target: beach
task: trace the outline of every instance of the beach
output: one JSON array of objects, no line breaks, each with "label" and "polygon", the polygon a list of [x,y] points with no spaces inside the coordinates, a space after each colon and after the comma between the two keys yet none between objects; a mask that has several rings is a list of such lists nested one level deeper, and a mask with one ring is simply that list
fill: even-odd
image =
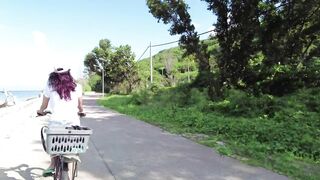
[{"label": "beach", "polygon": [[[16,105],[0,109],[0,142],[1,146],[0,151],[1,156],[0,167],[0,179],[4,180],[8,179],[23,180],[42,179],[41,176],[42,169],[32,167],[46,167],[48,159],[46,153],[38,153],[42,151],[41,146],[38,142],[40,141],[40,128],[45,122],[45,118],[36,118],[36,111],[40,106],[41,102],[41,98],[34,98],[34,99],[22,102]],[[42,161],[36,160],[40,158]]]},{"label": "beach", "polygon": [[11,113],[17,112],[31,105],[40,101],[42,99],[39,97],[30,97],[28,100],[22,101],[17,102],[15,105],[8,106],[0,108],[0,118]]},{"label": "beach", "polygon": [[2,108],[0,108],[0,119],[1,123],[0,130],[0,138],[6,137],[11,133],[14,128],[18,126],[19,123],[24,122],[25,118],[29,118],[36,116],[36,110],[40,107],[41,99],[42,98],[33,98],[33,99],[26,101],[21,102],[15,105]]}]

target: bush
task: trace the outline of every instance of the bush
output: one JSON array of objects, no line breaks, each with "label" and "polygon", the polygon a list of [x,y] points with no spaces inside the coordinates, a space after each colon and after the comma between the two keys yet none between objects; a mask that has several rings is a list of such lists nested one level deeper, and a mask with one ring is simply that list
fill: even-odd
[{"label": "bush", "polygon": [[262,95],[258,97],[251,96],[242,91],[234,90],[228,91],[224,100],[217,102],[211,102],[210,106],[213,111],[221,113],[225,116],[229,116],[233,120],[227,123],[221,123],[222,127],[220,127],[220,123],[215,123],[211,131],[215,131],[222,135],[245,144],[249,143],[253,140],[268,146],[268,152],[271,154],[278,153],[291,152],[300,157],[307,157],[316,160],[320,160],[320,143],[319,139],[320,133],[319,131],[320,127],[319,112],[320,105],[319,101],[320,97],[320,93],[319,89],[309,89],[307,90],[301,90],[288,96],[280,97],[275,97],[268,95]]},{"label": "bush", "polygon": [[93,90],[92,89],[89,85],[90,84],[85,83],[83,87],[83,91],[85,92],[89,92]]},{"label": "bush", "polygon": [[189,93],[187,100],[187,104],[191,106],[194,106],[201,110],[207,106],[208,106],[209,100],[208,96],[206,95],[209,94],[205,91],[202,92],[195,88],[192,88]]},{"label": "bush", "polygon": [[101,81],[101,77],[99,75],[95,74],[90,74],[92,75],[89,75],[88,81],[88,85],[92,88],[90,89],[96,91],[101,91],[101,87],[98,87],[98,85],[102,83],[100,83]]},{"label": "bush", "polygon": [[[265,94],[256,97],[239,90],[231,90],[227,91],[223,100],[217,101],[212,101],[208,100],[206,92],[195,89],[188,89],[188,85],[182,87],[166,89],[158,89],[156,93],[147,90],[136,93],[130,98],[126,96],[121,100],[113,97],[113,101],[118,101],[116,109],[129,114],[146,121],[160,126],[175,133],[189,133],[197,135],[202,134],[215,139],[215,142],[210,142],[211,146],[216,147],[219,152],[229,155],[233,153],[256,160],[265,166],[271,167],[283,172],[307,178],[308,168],[313,167],[311,176],[317,176],[319,171],[320,155],[320,110],[320,89],[318,88],[301,90],[293,94],[281,97],[276,97]],[[311,162],[317,165],[297,165],[297,161],[301,161],[306,162]],[[285,164],[281,159],[288,158],[290,154],[289,165]],[[216,140],[222,141],[224,146],[217,146]],[[296,171],[291,170],[293,164],[297,166]],[[115,107],[110,101],[109,106]]]},{"label": "bush", "polygon": [[239,116],[243,117],[247,117],[266,116],[273,116],[275,111],[277,111],[277,103],[278,103],[273,96],[269,95],[261,95],[260,97],[256,97],[248,94],[245,92],[238,90],[230,90],[226,92],[226,98],[223,100],[215,102],[211,102],[210,104],[210,108],[214,111],[222,113],[226,115],[239,117]]},{"label": "bush", "polygon": [[131,103],[138,105],[144,105],[148,104],[151,100],[153,93],[149,90],[141,90],[141,91],[133,93],[131,100],[130,104]]}]

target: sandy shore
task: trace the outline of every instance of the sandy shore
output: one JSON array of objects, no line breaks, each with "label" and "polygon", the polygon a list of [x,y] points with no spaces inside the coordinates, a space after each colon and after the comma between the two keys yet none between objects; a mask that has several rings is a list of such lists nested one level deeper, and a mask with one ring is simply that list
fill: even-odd
[{"label": "sandy shore", "polygon": [[36,111],[40,106],[41,102],[41,98],[34,99],[22,102],[16,105],[0,109],[0,142],[1,146],[0,151],[0,180],[28,180],[53,179],[51,178],[42,178],[41,175],[43,168],[47,168],[49,157],[42,149],[40,138],[40,128],[46,121],[43,117],[36,118]]},{"label": "sandy shore", "polygon": [[36,115],[36,111],[40,106],[41,102],[41,98],[36,98],[34,99],[22,102],[13,106],[6,107],[0,109],[0,125],[1,123],[0,130],[0,138],[5,138],[11,135],[13,130],[17,128],[16,127],[20,126],[21,122],[25,122],[26,118],[35,117]]},{"label": "sandy shore", "polygon": [[26,101],[20,102],[15,105],[6,107],[0,108],[0,118],[4,116],[11,114],[9,113],[14,113],[19,111],[35,103],[40,103],[41,99],[42,98],[32,98]]}]

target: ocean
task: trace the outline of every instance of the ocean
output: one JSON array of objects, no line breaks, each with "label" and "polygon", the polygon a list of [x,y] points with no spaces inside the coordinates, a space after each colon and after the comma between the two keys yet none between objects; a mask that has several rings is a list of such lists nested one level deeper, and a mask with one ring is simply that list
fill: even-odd
[{"label": "ocean", "polygon": [[[13,96],[16,102],[16,103],[26,101],[40,96],[41,92],[39,89],[39,91],[31,90],[33,91],[30,90],[26,91],[7,91],[11,93],[12,93]],[[3,91],[0,91],[0,104],[5,101],[5,96]]]}]

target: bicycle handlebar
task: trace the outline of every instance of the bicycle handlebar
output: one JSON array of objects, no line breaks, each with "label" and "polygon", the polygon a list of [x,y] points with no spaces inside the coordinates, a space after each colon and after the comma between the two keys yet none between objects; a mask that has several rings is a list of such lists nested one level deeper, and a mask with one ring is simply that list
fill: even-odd
[{"label": "bicycle handlebar", "polygon": [[[51,111],[45,111],[42,113],[37,112],[37,116],[44,116],[48,114],[52,114]],[[78,112],[77,114],[79,115],[77,116],[84,117],[86,116],[86,113],[82,112]]]},{"label": "bicycle handlebar", "polygon": [[86,115],[86,113],[82,112],[78,112],[78,115],[81,117],[85,117]]},{"label": "bicycle handlebar", "polygon": [[37,115],[40,116],[44,116],[48,114],[52,114],[51,111],[43,111],[43,113],[39,113],[37,110]]}]

